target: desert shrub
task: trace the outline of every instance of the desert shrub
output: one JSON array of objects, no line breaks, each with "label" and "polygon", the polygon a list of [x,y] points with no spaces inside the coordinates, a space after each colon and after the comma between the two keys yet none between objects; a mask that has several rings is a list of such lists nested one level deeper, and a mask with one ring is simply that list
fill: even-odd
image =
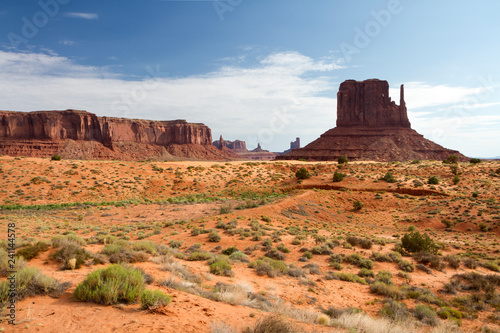
[{"label": "desert shrub", "polygon": [[476,164],[481,163],[481,159],[476,158],[472,158],[471,160],[470,158],[470,163],[472,164]]},{"label": "desert shrub", "polygon": [[186,259],[186,260],[191,261],[203,261],[208,260],[213,258],[213,255],[209,253],[205,252],[198,251],[190,254]]},{"label": "desert shrub", "polygon": [[374,262],[369,259],[363,257],[359,254],[357,252],[346,257],[345,260],[350,263],[360,268],[372,269],[373,267],[373,263]]},{"label": "desert shrub", "polygon": [[107,245],[101,250],[101,253],[109,257],[109,261],[112,263],[128,263],[143,262],[148,260],[149,256],[146,252],[140,251],[134,251],[129,243],[125,241],[117,241],[117,242]]},{"label": "desert shrub", "polygon": [[459,157],[455,155],[452,155],[448,156],[444,161],[443,159],[443,163],[451,164],[455,164],[458,163],[459,159]]},{"label": "desert shrub", "polygon": [[492,271],[496,272],[500,272],[500,266],[496,263],[492,261],[488,261],[480,263],[481,265],[482,266]]},{"label": "desert shrub", "polygon": [[400,300],[404,298],[404,294],[402,290],[396,286],[392,284],[387,284],[380,281],[376,281],[370,285],[370,291],[375,294],[380,295],[397,300]]},{"label": "desert shrub", "polygon": [[56,252],[50,257],[61,263],[61,270],[74,269],[79,269],[85,262],[90,256],[81,246],[75,243],[66,241],[60,244]]},{"label": "desert shrub", "polygon": [[432,185],[436,185],[439,184],[439,180],[436,176],[432,176],[428,178],[428,182],[427,183]]},{"label": "desert shrub", "polygon": [[146,289],[140,294],[141,308],[143,310],[147,310],[153,313],[158,307],[163,307],[169,304],[172,298],[172,296],[166,294],[158,290],[150,290]]},{"label": "desert shrub", "polygon": [[59,161],[63,158],[61,156],[56,154],[56,155],[51,156],[51,160],[54,161]]},{"label": "desert shrub", "polygon": [[416,318],[423,323],[428,325],[433,326],[437,325],[438,321],[437,315],[435,311],[431,308],[428,306],[420,304],[419,304],[415,306],[414,313],[415,318]]},{"label": "desert shrub", "polygon": [[295,175],[297,179],[309,179],[311,176],[308,170],[307,169],[302,167],[297,171]]},{"label": "desert shrub", "polygon": [[407,272],[413,272],[415,268],[414,269],[414,265],[409,262],[405,260],[402,260],[398,262],[398,266],[402,271]]},{"label": "desert shrub", "polygon": [[453,184],[456,185],[460,182],[460,177],[457,175],[455,175],[452,180]]},{"label": "desert shrub", "polygon": [[138,251],[143,251],[150,254],[155,255],[157,251],[157,247],[155,243],[151,241],[148,241],[142,240],[137,242],[132,245],[133,250]]},{"label": "desert shrub", "polygon": [[346,175],[342,173],[338,172],[334,172],[333,178],[333,182],[339,182],[343,180]]},{"label": "desert shrub", "polygon": [[404,235],[401,240],[402,240],[402,249],[410,253],[420,252],[424,252],[437,253],[438,248],[434,242],[426,233],[422,235],[419,231],[414,231]]},{"label": "desert shrub", "polygon": [[465,258],[463,262],[466,267],[470,269],[474,269],[477,268],[478,264],[479,263],[475,260],[471,258]]},{"label": "desert shrub", "polygon": [[380,262],[391,262],[393,261],[390,257],[389,255],[380,253],[378,252],[373,252],[370,258],[375,261]]},{"label": "desert shrub", "polygon": [[298,333],[299,331],[290,321],[286,320],[283,316],[277,314],[273,314],[265,317],[257,321],[253,329],[252,333]]},{"label": "desert shrub", "polygon": [[442,260],[442,258],[437,255],[427,252],[418,252],[413,255],[413,258],[419,263],[425,265],[430,264],[430,267],[437,270],[443,270],[445,266]]},{"label": "desert shrub", "polygon": [[263,258],[249,263],[248,267],[255,269],[257,274],[261,276],[263,275],[267,275],[272,278],[287,273],[288,269],[287,265],[283,261],[275,260],[268,258]]},{"label": "desert shrub", "polygon": [[298,267],[291,265],[293,266],[290,266],[287,272],[288,275],[292,277],[305,277],[306,275],[306,271],[299,267]]},{"label": "desert shrub", "polygon": [[358,245],[362,247],[364,249],[370,249],[372,246],[372,241],[369,239],[364,238],[360,238],[353,236],[348,236],[346,240],[347,242],[353,246],[357,246]]},{"label": "desert shrub", "polygon": [[382,178],[384,180],[389,183],[395,183],[396,181],[396,180],[392,173],[391,172],[387,172]]},{"label": "desert shrub", "polygon": [[240,251],[235,251],[237,252],[233,252],[229,257],[229,259],[234,261],[249,262],[247,255]]},{"label": "desert shrub", "polygon": [[[11,263],[9,263],[10,258],[7,252],[4,248],[0,248],[0,276],[5,276],[13,270],[11,266]],[[22,269],[26,266],[26,262],[23,258],[15,257],[15,269],[18,270]]]},{"label": "desert shrub", "polygon": [[449,255],[444,258],[447,262],[448,262],[449,266],[455,269],[459,268],[461,263],[461,258],[456,255]]},{"label": "desert shrub", "polygon": [[[59,297],[70,285],[70,283],[60,283],[53,278],[42,274],[38,268],[34,267],[24,267],[17,270],[15,274],[15,282],[16,290],[14,300],[18,301],[30,297],[37,295],[48,295],[54,297]],[[0,281],[0,308],[8,302],[10,301],[11,294],[10,293],[10,284],[9,280]]]},{"label": "desert shrub", "polygon": [[17,249],[16,254],[18,257],[22,257],[26,260],[28,261],[36,257],[40,252],[44,252],[48,250],[50,246],[49,244],[43,241],[38,241],[37,243],[33,244],[29,244],[19,249]]},{"label": "desert shrub", "polygon": [[358,211],[362,209],[363,207],[363,203],[360,203],[362,202],[356,200],[356,201],[353,202],[353,209],[354,211]]},{"label": "desert shrub", "polygon": [[67,242],[71,242],[76,244],[82,246],[86,245],[87,243],[84,239],[72,233],[70,233],[66,235],[59,235],[55,236],[51,239],[51,243],[54,248],[58,248],[61,244],[66,244]]},{"label": "desert shrub", "polygon": [[280,244],[275,248],[278,250],[284,253],[289,253],[290,251],[284,244]]},{"label": "desert shrub", "polygon": [[306,251],[301,255],[304,257],[308,259],[312,259],[313,255],[310,251]]},{"label": "desert shrub", "polygon": [[[195,227],[190,231],[191,236],[197,236],[201,234],[205,234],[210,232],[209,231],[203,228]],[[222,224],[224,224],[221,220]],[[216,228],[218,227],[217,225]]]},{"label": "desert shrub", "polygon": [[373,270],[368,269],[364,268],[361,268],[358,273],[357,275],[361,277],[374,277],[375,275],[373,271]]},{"label": "desert shrub", "polygon": [[232,276],[232,267],[227,260],[226,260],[222,258],[218,258],[209,266],[210,270],[210,273],[215,275],[228,276]]},{"label": "desert shrub", "polygon": [[125,304],[135,303],[138,298],[141,294],[144,288],[144,279],[141,271],[130,266],[126,266],[119,264],[115,264],[102,269],[95,270],[86,277],[84,281],[77,285],[76,289],[73,293],[73,297],[76,301],[89,302],[106,305],[110,305],[120,303],[127,303]]},{"label": "desert shrub", "polygon": [[402,321],[406,320],[409,316],[409,312],[407,306],[403,303],[401,303],[389,298],[385,300],[384,305],[381,310],[380,312],[381,316],[389,318],[392,320],[397,321]]},{"label": "desert shrub", "polygon": [[375,282],[382,282],[382,283],[390,285],[393,284],[392,279],[392,275],[389,271],[385,270],[382,270],[378,272],[375,279]]},{"label": "desert shrub", "polygon": [[331,279],[337,279],[342,281],[358,283],[365,285],[368,284],[365,279],[357,275],[352,273],[334,272],[330,272],[329,277]]},{"label": "desert shrub", "polygon": [[214,230],[209,233],[208,240],[210,242],[220,242],[221,238],[220,234],[216,231]]},{"label": "desert shrub", "polygon": [[346,155],[343,155],[339,157],[338,160],[338,164],[344,164],[348,163],[348,159]]},{"label": "desert shrub", "polygon": [[313,254],[320,255],[328,255],[332,254],[332,252],[328,246],[324,244],[321,246],[314,246],[313,249],[312,247],[310,252]]},{"label": "desert shrub", "polygon": [[416,265],[416,267],[417,269],[422,271],[428,274],[432,274],[432,270],[423,264],[420,264],[420,263]]},{"label": "desert shrub", "polygon": [[277,260],[283,260],[286,258],[284,254],[275,249],[273,249],[269,251],[265,254],[266,257]]},{"label": "desert shrub", "polygon": [[228,214],[232,212],[232,207],[229,205],[225,205],[221,207],[220,206],[219,213],[220,214]]},{"label": "desert shrub", "polygon": [[235,252],[239,251],[237,247],[233,246],[234,247],[230,247],[222,251],[222,254],[230,256],[228,255],[230,255],[234,253]]}]

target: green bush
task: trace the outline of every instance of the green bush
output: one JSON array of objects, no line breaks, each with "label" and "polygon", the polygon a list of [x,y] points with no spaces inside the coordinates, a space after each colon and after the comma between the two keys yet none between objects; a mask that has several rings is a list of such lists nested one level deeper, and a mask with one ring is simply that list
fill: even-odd
[{"label": "green bush", "polygon": [[419,304],[415,306],[414,313],[415,317],[420,321],[425,324],[433,326],[437,325],[438,321],[436,312],[433,309],[428,306],[420,304]]},{"label": "green bush", "polygon": [[358,283],[365,285],[368,284],[364,278],[359,277],[359,276],[352,273],[332,272],[329,274],[330,278],[337,279],[342,281]]},{"label": "green bush", "polygon": [[21,248],[16,251],[16,255],[19,257],[23,257],[24,259],[28,261],[36,257],[40,252],[44,252],[48,250],[50,246],[49,244],[43,241],[39,241],[35,244],[29,244]]},{"label": "green bush", "polygon": [[166,294],[158,290],[150,290],[146,289],[140,294],[141,308],[143,310],[147,310],[153,313],[157,308],[166,306],[171,302],[172,296]]},{"label": "green bush", "polygon": [[63,158],[59,155],[53,155],[52,157],[51,155],[51,160],[54,161],[59,161]]},{"label": "green bush", "polygon": [[[70,285],[70,283],[60,283],[53,278],[42,274],[38,268],[34,267],[24,267],[17,270],[15,274],[16,293],[14,299],[17,301],[36,295],[49,295],[53,297],[59,297]],[[0,281],[0,308],[7,304],[6,303],[10,301],[10,283],[8,280]]]},{"label": "green bush", "polygon": [[141,271],[130,266],[126,266],[119,264],[115,264],[102,269],[95,270],[86,277],[84,281],[77,285],[76,289],[73,293],[73,297],[76,301],[89,302],[106,305],[110,305],[120,303],[124,303],[128,304],[135,303],[144,289],[144,279]]},{"label": "green bush", "polygon": [[186,258],[186,260],[191,261],[203,261],[208,260],[213,258],[213,257],[210,253],[197,251],[192,253]]},{"label": "green bush", "polygon": [[297,179],[309,179],[311,177],[309,171],[305,168],[302,167],[297,171],[295,175]]},{"label": "green bush", "polygon": [[368,269],[364,268],[361,268],[358,273],[357,275],[364,278],[365,277],[372,277],[372,279],[375,275],[373,271],[373,270]]},{"label": "green bush", "polygon": [[387,172],[382,179],[389,183],[395,183],[396,181],[396,180],[392,173],[391,172]]},{"label": "green bush", "polygon": [[75,243],[71,242],[62,242],[55,253],[50,257],[61,263],[61,270],[74,269],[78,269],[84,264],[86,260],[90,258],[89,253],[84,250],[81,246]]},{"label": "green bush", "polygon": [[221,238],[221,237],[217,231],[214,230],[210,232],[208,238],[209,242],[220,242]]},{"label": "green bush", "polygon": [[209,267],[210,269],[210,273],[215,275],[226,276],[232,276],[232,267],[227,260],[221,258],[217,258]]},{"label": "green bush", "polygon": [[430,176],[432,177],[429,177],[428,182],[428,184],[435,185],[439,184],[439,180],[438,177],[434,176]]},{"label": "green bush", "polygon": [[443,163],[450,164],[454,164],[458,163],[459,159],[459,157],[455,155],[452,155],[448,156],[444,161],[443,159]]},{"label": "green bush", "polygon": [[233,246],[234,247],[230,247],[222,251],[222,254],[230,256],[228,255],[230,255],[234,253],[234,252],[238,252],[239,251],[237,247]]},{"label": "green bush", "polygon": [[382,295],[386,297],[391,298],[396,300],[400,300],[404,298],[404,294],[402,290],[396,286],[392,284],[386,284],[380,281],[376,281],[370,285],[370,291],[375,294]]},{"label": "green bush", "polygon": [[476,158],[472,158],[471,160],[470,158],[470,163],[472,164],[476,164],[481,163],[481,159]]},{"label": "green bush", "polygon": [[362,202],[356,200],[356,201],[353,202],[353,209],[354,211],[358,211],[362,209],[363,207],[363,203],[360,203]]},{"label": "green bush", "polygon": [[401,270],[405,272],[413,272],[415,268],[414,265],[409,262],[405,260],[402,260],[398,262],[398,265]]},{"label": "green bush", "polygon": [[418,231],[414,231],[404,235],[402,238],[402,249],[410,253],[421,252],[437,253],[438,249],[434,242],[426,233],[422,235]]},{"label": "green bush", "polygon": [[338,164],[346,164],[348,163],[348,159],[346,155],[343,155],[339,157],[338,160]]},{"label": "green bush", "polygon": [[346,175],[342,173],[338,172],[334,172],[333,178],[333,182],[339,182],[343,180]]},{"label": "green bush", "polygon": [[267,258],[259,259],[249,263],[248,268],[254,268],[259,276],[267,275],[272,278],[273,278],[279,275],[286,274],[288,270],[287,265],[282,261],[278,260],[274,260],[266,257]]},{"label": "green bush", "polygon": [[409,317],[409,312],[407,307],[404,303],[400,303],[392,299],[387,299],[384,304],[380,312],[381,315],[395,321],[403,321],[407,318]]},{"label": "green bush", "polygon": [[[346,257],[345,260],[350,263],[360,268],[372,269],[373,267],[373,261],[367,258],[364,258],[359,254],[357,252]],[[330,261],[332,260],[330,257]]]}]

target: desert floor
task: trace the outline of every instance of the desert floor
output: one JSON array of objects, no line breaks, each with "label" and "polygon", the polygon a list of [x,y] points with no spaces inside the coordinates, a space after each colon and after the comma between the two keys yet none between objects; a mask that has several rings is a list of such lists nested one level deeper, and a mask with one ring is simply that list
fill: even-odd
[{"label": "desert floor", "polygon": [[[350,162],[344,166],[334,162],[140,162],[61,160],[4,157],[0,157],[0,216],[2,240],[7,240],[9,225],[15,225],[17,251],[41,241],[50,245],[25,264],[70,286],[58,295],[29,295],[16,303],[16,325],[9,325],[6,309],[0,324],[0,332],[108,332],[135,331],[148,332],[232,332],[230,326],[239,332],[272,314],[278,314],[297,330],[305,332],[447,332],[500,330],[500,257],[500,162],[462,163],[451,165],[436,161],[398,163]],[[160,290],[173,297],[168,305],[147,311],[141,309],[141,303],[105,305],[74,300],[72,295],[76,287],[93,271],[124,260],[141,269],[148,282],[144,288]],[[427,234],[437,246],[435,255],[400,255],[394,252],[404,235],[416,231]],[[76,244],[85,255],[85,263],[76,269],[65,269],[72,254],[60,253],[57,241]],[[310,172],[311,178],[298,181],[295,174],[302,166]],[[210,269],[222,261],[230,265],[221,272]],[[346,176],[339,182],[332,182],[334,171]],[[393,301],[408,308],[395,314]],[[394,183],[381,180],[389,172],[395,177]],[[427,184],[430,176],[437,176],[439,184]],[[428,307],[430,314],[422,314],[422,306]],[[384,274],[390,281],[378,282]],[[112,257],[111,246],[119,253]],[[454,183],[455,172],[460,180]]]}]

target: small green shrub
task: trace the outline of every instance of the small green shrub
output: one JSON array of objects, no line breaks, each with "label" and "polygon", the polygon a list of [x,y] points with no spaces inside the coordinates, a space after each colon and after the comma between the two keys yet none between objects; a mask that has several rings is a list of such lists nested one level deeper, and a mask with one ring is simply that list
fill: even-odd
[{"label": "small green shrub", "polygon": [[209,242],[220,242],[221,238],[220,234],[216,231],[214,230],[210,232],[208,238]]},{"label": "small green shrub", "polygon": [[348,163],[348,159],[346,155],[343,155],[339,157],[338,160],[338,164],[346,164]]},{"label": "small green shrub", "polygon": [[287,265],[282,261],[278,260],[274,260],[266,257],[267,258],[259,259],[249,263],[248,268],[254,268],[259,276],[267,275],[272,278],[273,278],[279,275],[286,274],[288,270]]},{"label": "small green shrub", "polygon": [[309,179],[311,176],[308,170],[307,169],[302,167],[297,171],[295,175],[297,179]]},{"label": "small green shrub", "polygon": [[470,163],[472,164],[476,164],[481,163],[481,159],[476,158],[472,158],[471,160],[470,158]]},{"label": "small green shrub", "polygon": [[382,179],[389,183],[395,183],[396,181],[396,180],[392,173],[391,172],[387,172]]},{"label": "small green shrub", "polygon": [[353,202],[353,209],[354,211],[358,211],[362,209],[363,207],[363,203],[360,203],[362,202],[356,200],[356,201]]},{"label": "small green shrub", "polygon": [[443,159],[443,163],[450,164],[454,164],[458,163],[459,159],[459,157],[455,155],[452,155],[448,156],[444,161]]},{"label": "small green shrub", "polygon": [[439,184],[439,178],[436,177],[436,176],[432,176],[428,178],[428,184],[435,185]]},{"label": "small green shrub", "polygon": [[398,265],[401,270],[405,272],[413,272],[415,268],[414,265],[409,262],[405,260],[402,260],[398,262]]},{"label": "small green shrub", "polygon": [[420,304],[419,304],[415,306],[414,312],[415,318],[416,318],[423,323],[428,325],[433,326],[437,325],[438,321],[436,312],[433,309],[428,306]]},{"label": "small green shrub", "polygon": [[49,244],[43,241],[38,241],[37,243],[33,244],[28,244],[28,245],[21,248],[16,251],[16,255],[23,258],[28,261],[36,257],[39,253],[44,252],[48,250],[50,246]]},{"label": "small green shrub", "polygon": [[404,294],[402,290],[396,286],[392,284],[386,284],[380,281],[376,281],[370,285],[370,291],[375,294],[382,295],[386,297],[391,298],[396,300],[400,300],[404,298]]},{"label": "small green shrub", "polygon": [[460,182],[460,177],[457,175],[455,175],[452,180],[453,184],[456,185]]},{"label": "small green shrub", "polygon": [[337,279],[342,281],[358,283],[365,285],[368,284],[364,278],[362,278],[355,274],[351,273],[335,272],[331,272],[329,276],[332,278]]},{"label": "small green shrub", "polygon": [[110,305],[120,303],[124,303],[128,304],[135,303],[142,292],[144,288],[144,279],[141,271],[130,266],[126,266],[119,264],[115,264],[102,269],[95,270],[86,277],[84,281],[77,285],[76,289],[73,293],[73,297],[76,301],[89,302],[106,305]]},{"label": "small green shrub", "polygon": [[149,290],[147,289],[142,292],[140,296],[141,304],[141,310],[147,310],[151,312],[155,312],[158,308],[163,307],[167,305],[171,302],[172,296],[166,294],[158,290]]},{"label": "small green shrub", "polygon": [[334,172],[333,178],[333,182],[339,182],[343,180],[346,175],[342,173],[338,172]]},{"label": "small green shrub", "polygon": [[210,273],[215,275],[226,276],[232,276],[232,267],[227,260],[221,258],[217,258],[209,267],[210,269]]},{"label": "small green shrub", "polygon": [[[372,269],[373,267],[373,261],[367,258],[364,258],[359,254],[357,252],[346,257],[345,260],[346,261],[360,268]],[[330,257],[330,261],[332,260]]]},{"label": "small green shrub", "polygon": [[405,234],[402,238],[402,249],[410,253],[419,252],[424,252],[437,253],[438,249],[434,242],[426,233],[422,235],[419,231],[415,231],[410,233]]},{"label": "small green shrub", "polygon": [[51,156],[51,160],[54,161],[59,161],[63,158],[61,156],[56,154],[56,155]]}]

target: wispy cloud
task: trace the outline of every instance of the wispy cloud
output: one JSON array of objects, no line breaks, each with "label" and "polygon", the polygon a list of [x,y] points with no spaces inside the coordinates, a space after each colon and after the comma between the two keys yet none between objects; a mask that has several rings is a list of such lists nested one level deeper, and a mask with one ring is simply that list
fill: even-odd
[{"label": "wispy cloud", "polygon": [[59,43],[66,46],[71,46],[78,45],[78,43],[70,40],[60,40]]},{"label": "wispy cloud", "polygon": [[65,13],[66,18],[67,17],[84,19],[91,20],[97,20],[98,18],[98,14],[94,13],[73,12],[67,12],[69,13]]},{"label": "wispy cloud", "polygon": [[[101,115],[162,120],[183,119],[193,122],[202,122],[211,127],[214,137],[223,134],[226,139],[244,139],[249,146],[255,146],[259,140],[267,150],[282,151],[288,148],[288,143],[299,135],[304,143],[312,141],[325,131],[335,126],[336,114],[336,94],[339,83],[334,76],[340,67],[336,61],[327,59],[317,60],[296,52],[282,52],[265,55],[256,63],[244,67],[237,61],[206,74],[183,77],[169,77],[158,67],[145,68],[143,80],[128,81],[106,68],[80,65],[67,57],[37,53],[0,52],[0,91],[1,109],[28,111],[74,108],[82,109]],[[494,142],[500,142],[500,132],[483,140],[481,136],[467,136],[470,131],[483,128],[490,133],[491,123],[497,123],[498,117],[487,118],[487,113],[445,115],[437,110],[459,103],[476,92],[474,88],[431,85],[422,81],[405,84],[406,99],[413,127],[426,136],[450,148],[487,155],[486,150],[495,151]],[[393,100],[398,100],[399,91],[390,89]],[[481,144],[482,153],[477,149],[477,144]],[[498,104],[493,101],[490,108]]]}]

